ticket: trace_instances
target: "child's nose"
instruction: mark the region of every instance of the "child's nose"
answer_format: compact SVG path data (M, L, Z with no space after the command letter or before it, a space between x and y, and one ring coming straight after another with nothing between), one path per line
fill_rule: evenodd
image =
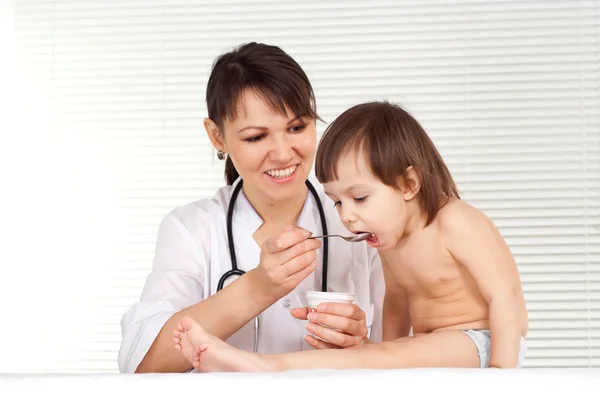
M342 212L341 217L342 221L349 223L354 222L356 221L356 217L354 213L350 207L345 207L347 208L342 208Z

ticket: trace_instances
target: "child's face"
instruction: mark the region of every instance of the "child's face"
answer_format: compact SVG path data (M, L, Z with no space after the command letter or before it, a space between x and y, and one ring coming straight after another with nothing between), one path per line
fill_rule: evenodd
M408 205L402 192L384 184L371 173L365 158L362 154L350 153L341 157L338 163L337 170L338 180L324 184L325 193L334 201L340 217L345 227L352 232L371 232L375 236L368 240L368 244L381 250L393 248L402 236L409 212Z

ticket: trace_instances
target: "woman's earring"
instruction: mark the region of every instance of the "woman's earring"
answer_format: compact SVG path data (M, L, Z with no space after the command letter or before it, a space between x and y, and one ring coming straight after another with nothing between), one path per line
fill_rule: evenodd
M217 153L217 158L220 160L224 160L225 158L225 154L220 150L218 150Z

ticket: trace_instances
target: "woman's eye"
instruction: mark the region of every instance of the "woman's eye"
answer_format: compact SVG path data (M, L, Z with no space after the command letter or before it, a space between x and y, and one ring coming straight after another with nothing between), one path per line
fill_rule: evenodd
M354 197L354 201L358 203L364 202L367 198L367 196L363 196L365 197L355 198Z
M293 133L299 133L303 131L305 129L306 125L299 125L297 126L296 126L289 128L289 131Z
M337 201L334 203L334 207L342 206L341 205L341 201Z
M265 134L261 134L248 138L244 139L244 141L252 143L255 142L259 141L264 138Z

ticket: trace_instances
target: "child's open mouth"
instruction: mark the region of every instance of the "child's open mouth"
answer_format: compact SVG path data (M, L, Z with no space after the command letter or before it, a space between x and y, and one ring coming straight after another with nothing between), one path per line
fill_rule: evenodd
M379 239L375 234L371 233L370 232L371 235L364 240L371 246L375 248L379 246ZM355 235L367 234L369 232L354 232Z
M375 248L376 248L379 246L380 242L378 237L377 236L372 234L369 238L366 239L366 242L371 246Z

